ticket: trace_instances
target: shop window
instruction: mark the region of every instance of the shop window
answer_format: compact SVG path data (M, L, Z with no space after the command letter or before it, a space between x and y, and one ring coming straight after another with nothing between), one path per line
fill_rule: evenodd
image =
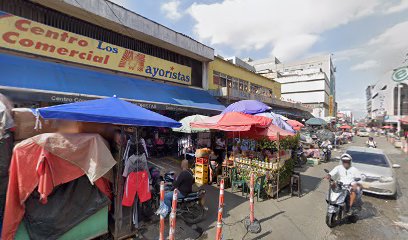
M232 79L233 83L232 81L233 86L232 87L233 89L237 89L238 91L239 87L239 80L235 78Z
M214 71L213 76L213 83L216 85L220 85L220 78L219 73Z
M222 87L226 87L227 85L227 81L226 77L222 76L220 78L220 86Z

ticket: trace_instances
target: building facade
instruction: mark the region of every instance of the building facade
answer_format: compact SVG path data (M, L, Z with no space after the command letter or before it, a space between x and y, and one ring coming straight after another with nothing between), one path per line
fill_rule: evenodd
M408 80L403 81L399 82L395 82L392 77L394 73L394 69L384 74L379 81L375 84L371 86L371 98L367 99L367 105L371 104L371 111L368 111L368 116L370 119L374 119L381 122L392 124L396 124L399 120L398 111L398 84L400 87L400 109L402 117L408 116Z
M258 100L272 106L275 112L295 118L309 118L308 114L311 109L307 108L301 104L293 102L283 101L281 99L281 90L282 86L279 82L256 73L251 69L251 65L236 57L228 58L217 57L216 56L213 61L209 63L208 72L209 79L208 84L209 91L221 101L226 104L229 104L236 101L249 99Z
M40 0L33 1L13 0L0 1L1 18L0 31L0 67L3 75L0 79L0 92L9 97L16 102L28 105L45 105L78 101L89 99L116 95L150 109L189 112L207 112L216 113L225 108L207 92L207 81L208 63L214 59L214 49L108 1L98 0L64 0L60 1Z
M336 90L335 86L336 82L335 75L335 71L336 71L331 59L331 55L323 55L286 63L283 63L275 57L266 59L258 60L247 59L246 62L255 68L256 72L276 81L282 84L281 95L283 99L299 102L309 105L313 108L313 115L316 117L320 117L335 116L336 110Z

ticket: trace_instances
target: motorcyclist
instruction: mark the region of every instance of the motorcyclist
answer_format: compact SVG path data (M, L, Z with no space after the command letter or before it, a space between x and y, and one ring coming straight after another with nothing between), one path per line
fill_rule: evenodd
M329 179L337 180L341 182L346 186L350 185L349 191L350 195L349 196L349 204L347 210L348 212L352 207L355 202L356 202L357 196L361 196L361 184L355 181L356 177L361 179L361 175L360 171L356 168L352 166L352 157L348 154L344 154L340 157L342 164L337 166L331 171L330 170L329 174L324 178Z
M331 141L327 139L323 141L320 146L321 148L325 148L331 146Z
M189 169L187 160L183 160L181 163L181 167L182 171L173 183L174 188L178 188L178 199L183 198L192 192L192 186L194 183L194 179L192 171ZM173 196L173 191L171 191L166 193L165 192L164 203L167 207L167 212L171 211L172 200Z
M368 141L366 143L367 147L376 148L377 144L374 140L374 138L373 137L369 137Z

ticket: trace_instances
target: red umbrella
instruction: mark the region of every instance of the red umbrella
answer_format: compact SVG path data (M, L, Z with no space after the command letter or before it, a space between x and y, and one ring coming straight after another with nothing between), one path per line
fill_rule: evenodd
M352 127L348 125L344 125L340 126L340 129L352 129Z
M194 122L190 123L190 126L196 128L206 128L227 131L246 131L250 130L252 126L264 128L270 125L272 121L272 119L266 117L260 116L256 116L242 113L238 112L229 112L224 114L220 118L218 115L211 118L211 120L215 120L219 118L219 120L214 124L203 124L203 122Z
M300 123L301 122L294 120L290 119L286 121L288 124L294 128L299 128L304 127L304 124Z
M394 129L392 128L394 127L390 126L386 125L388 126L384 126L381 128L386 129Z
M399 120L400 122L404 124L408 124L408 116L405 117Z
M279 132L280 137L284 137L296 135L294 133L284 130L275 125L272 124L265 128L253 127L248 131L240 132L238 136L241 138L259 139L266 138L273 141L277 140L277 136ZM237 134L233 135L234 134L230 133L229 132L228 137L232 138L233 136L237 137Z

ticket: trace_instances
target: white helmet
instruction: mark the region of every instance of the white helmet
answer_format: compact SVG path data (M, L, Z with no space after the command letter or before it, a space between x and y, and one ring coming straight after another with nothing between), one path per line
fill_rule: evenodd
M346 154L342 154L340 158L340 159L342 162L345 161L350 161L350 164L352 162L352 158L349 154L345 153Z

